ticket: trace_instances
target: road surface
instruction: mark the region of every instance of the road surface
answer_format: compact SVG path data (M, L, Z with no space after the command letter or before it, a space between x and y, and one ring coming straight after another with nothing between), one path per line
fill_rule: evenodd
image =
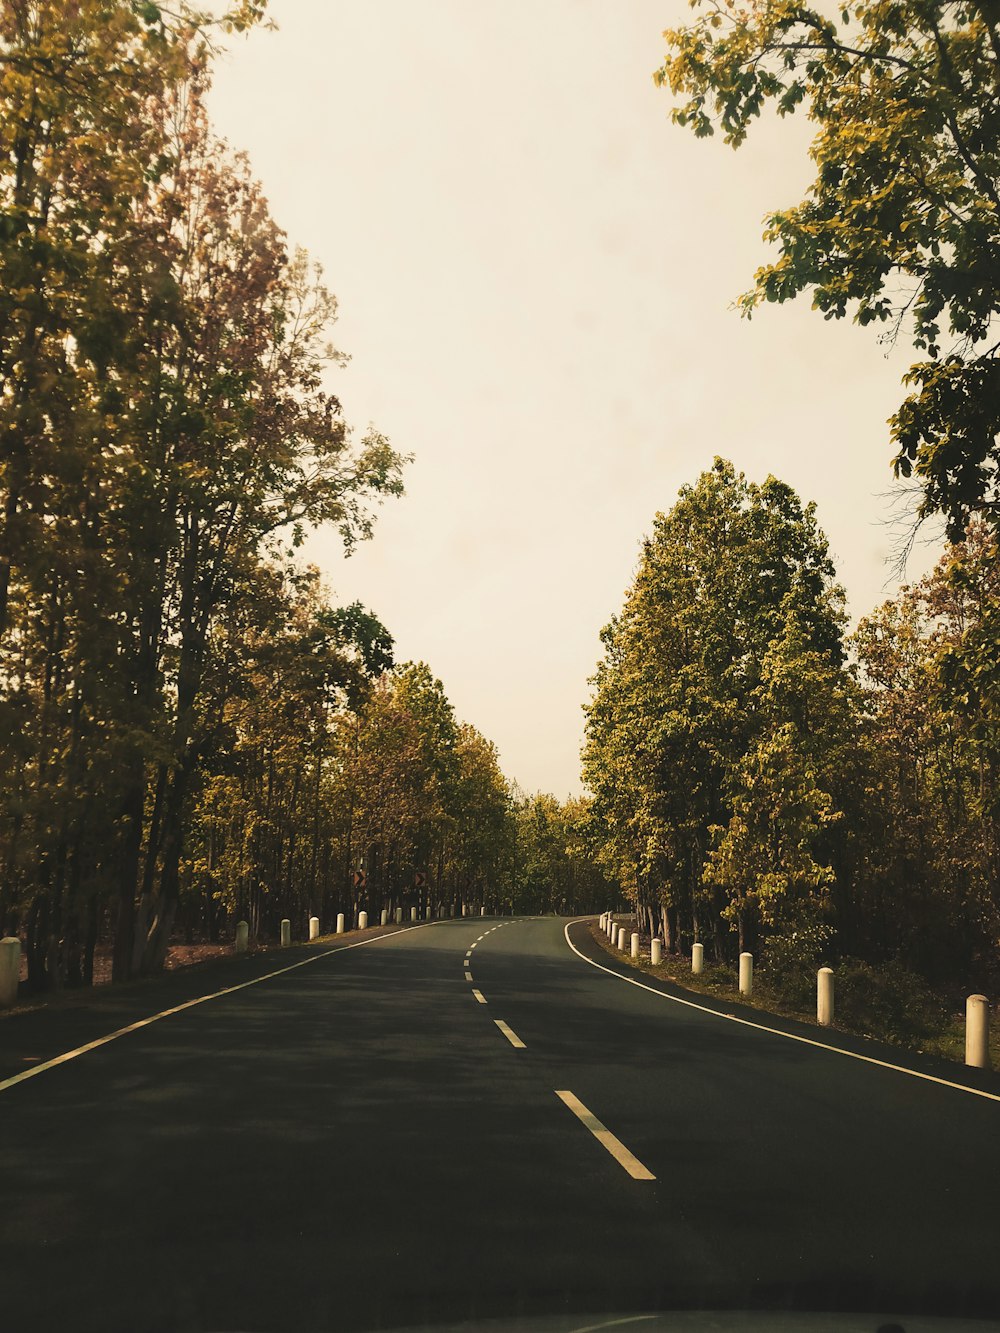
M494 918L435 922L331 952L332 942L209 966L117 993L89 1006L10 1017L0 1022L0 1323L13 1331L362 1330L539 1314L686 1308L845 1309L1000 1316L1000 1077L911 1059L853 1039L851 1049L993 1094L987 1097L755 1028L627 982L581 921ZM52 1058L201 994L239 985L51 1066ZM780 1024L789 1032L840 1042L804 1025Z

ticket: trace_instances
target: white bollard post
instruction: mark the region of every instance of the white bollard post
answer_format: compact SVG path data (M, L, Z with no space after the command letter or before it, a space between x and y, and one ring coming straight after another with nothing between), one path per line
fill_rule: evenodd
M638 932L631 932L630 949L630 954L632 959L639 959L639 950L640 936Z
M17 1000L20 972L21 943L18 937L10 936L0 939L0 1008L13 1006Z
M417 917L417 909L414 907L410 907L410 921L416 921Z
M828 1026L832 1025L834 1017L834 974L832 968L824 967L817 972L817 1022L821 1025Z
M309 920L309 937L310 941L317 939L319 937L320 929L320 922L318 917L312 916Z
M384 927L388 924L388 909L383 908L381 911L380 920L380 925Z
M742 952L739 957L739 993L749 999L752 993L753 958L749 952Z
M290 919L282 919L280 925L280 942L282 947L288 947L291 942L291 924Z
M617 947L619 951L624 952L626 947L626 943L627 933L624 927L620 927L618 931L617 940Z
M989 1002L986 996L978 994L967 997L966 1006L966 1028L965 1061L966 1065L984 1069L990 1067L989 1036Z
M366 930L368 926L368 914L364 911L360 911L358 919L358 930Z
M403 921L403 911L402 907L397 907L395 914L395 925L401 925Z
M345 933L345 913L338 913L336 920L336 933Z
M691 968L692 974L698 974L702 973L704 964L704 946L700 943L694 943L692 946L692 953Z
M662 941L658 938L654 938L651 942L651 946L650 950L651 956L650 960L652 965L659 965L662 961Z
M481 917L485 917L486 915L486 908L484 904L481 908L481 912L480 913Z
M235 949L236 953L243 953L247 952L248 946L248 922L241 921L236 924Z

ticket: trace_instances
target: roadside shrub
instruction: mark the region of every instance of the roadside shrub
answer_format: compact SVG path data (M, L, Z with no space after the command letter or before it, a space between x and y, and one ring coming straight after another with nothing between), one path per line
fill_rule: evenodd
M835 993L836 1025L885 1040L906 1043L925 1038L940 1031L947 1021L946 1007L941 999L933 994L922 979L894 960L877 967L857 959L845 958L836 966Z
M789 1007L807 1012L815 1007L816 973L835 933L831 926L817 922L811 922L769 937L764 946L762 964L762 980L777 999Z

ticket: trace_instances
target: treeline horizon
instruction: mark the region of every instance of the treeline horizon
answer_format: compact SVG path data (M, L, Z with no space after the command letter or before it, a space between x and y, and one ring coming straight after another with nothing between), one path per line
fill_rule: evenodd
M590 832L598 863L626 894L645 927L677 952L699 940L720 963L747 949L773 969L807 976L820 964L853 958L874 966L897 964L936 986L997 988L1000 934L1000 752L993 629L1000 602L995 534L982 520L970 520L964 542L948 543L934 572L872 611L847 636L845 602L815 510L775 477L756 485L718 458L654 524L621 611L601 633L604 646L587 709L584 779L591 793Z

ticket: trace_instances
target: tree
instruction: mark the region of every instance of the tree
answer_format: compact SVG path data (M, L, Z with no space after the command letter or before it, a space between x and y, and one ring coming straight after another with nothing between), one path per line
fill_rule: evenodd
M747 749L727 774L725 788L732 814L727 825L718 827L703 873L704 880L723 889L728 898L723 917L738 924L740 950L755 946L757 925L811 948L823 943L830 937L828 891L835 879L833 867L818 860L824 830L843 817L829 789L838 785L834 753L839 739L852 728L851 685L837 657L816 648L802 622L800 590L795 579L784 598L785 624L764 655L759 683L749 704L754 714L754 734Z
M240 602L230 602L216 636L211 667L198 711L199 761L191 795L190 833L181 869L180 909L187 926L216 929L219 910L247 919L252 937L277 934L281 917L303 920L336 897L339 906L346 886L337 846L344 834L335 788L337 728L369 697L373 686L371 642L379 642L378 671L391 650L391 639L375 617L357 604L347 608L331 608L316 569L263 567ZM346 637L348 626L361 640Z
M496 747L469 723L459 723L455 745L456 772L453 784L455 819L446 874L461 901L478 907L497 901L509 876L514 830L510 788L502 772Z
M539 792L532 796L521 796L515 802L515 869L510 903L514 911L530 913L545 912L572 914L602 910L617 896L611 879L605 876L598 863L590 824L591 802L583 797L560 802L552 794Z
M842 687L842 599L813 506L803 506L790 488L773 478L754 486L719 458L712 469L684 489L669 514L658 514L623 609L602 635L605 649L587 711L583 777L593 794L593 820L602 833L602 863L627 891L652 930L661 922L668 948L677 948L681 930L697 939L707 926L719 954L726 950L726 923L738 926L742 940L756 923L763 897L771 904L813 876L809 841L829 820L828 789L816 783L829 737L830 698ZM794 841L799 859L794 872L781 865ZM769 907L761 919L773 926L777 919Z
M803 202L769 216L764 238L779 247L779 258L758 270L753 289L739 302L747 317L763 301L786 301L808 289L825 318L843 318L851 309L858 324L882 323L890 340L906 328L924 358L913 363L904 380L912 389L891 421L897 476L917 475L923 490L920 514L943 513L951 540L960 540L970 514L1000 515L1000 291L995 280L1000 253L1000 20L995 6L975 0L857 0L832 13L782 0L746 6L732 0L692 1L703 12L692 25L665 33L671 54L653 77L680 98L672 117L702 136L720 126L727 142L738 147L768 102L784 117L803 105L818 128L810 150L817 172Z
M864 902L855 912L864 946L876 956L893 955L935 980L988 975L1000 936L998 777L1000 773L1000 721L987 642L995 624L1000 597L992 531L981 523L971 525L965 541L951 546L930 576L862 619L853 638L866 696L865 738L868 770L863 806L854 817L863 848L855 889Z
M336 524L348 549L372 531L371 500L401 491L399 456L374 432L354 449L338 401L324 388L324 370L338 359L327 341L337 304L302 251L290 255L244 162L232 160L210 134L196 77L163 110L174 126L172 164L141 222L157 237L162 263L153 266L132 297L147 304L164 287L171 297L160 305L161 320L148 319L140 355L141 387L134 406L144 426L136 461L144 467L145 487L129 489L127 550L141 549L141 533L148 533L150 501L159 517L134 589L131 659L139 699L151 698L152 673L165 672L171 687L164 725L169 754L160 762L161 817L145 859L159 858L157 883L145 883L134 928L129 920L145 772L137 756L129 810L130 854L123 858L119 971L125 975L124 940L131 938L133 970L159 966L176 907L187 786L198 749L194 731L197 700L211 649L213 623L232 590L245 576L246 554L280 550L280 540L300 541L302 525Z
M226 629L244 618L256 592L268 604L272 571L313 525L336 525L347 548L371 535L375 504L401 491L399 455L374 431L356 443L326 380L340 359L327 342L337 304L304 254L289 249L244 161L213 138L204 109L213 22L188 8L89 0L69 6L25 0L0 12L1 192L6 220L0 242L0 726L17 740L5 753L0 915L26 925L30 981L39 987L90 974L95 942L113 900L116 919L115 976L160 967L179 903L192 810L227 701L224 684L239 677ZM328 609L315 634L347 650L354 685L388 665L388 638L361 608ZM226 11L223 24L240 29L258 20L266 6L250 1Z

